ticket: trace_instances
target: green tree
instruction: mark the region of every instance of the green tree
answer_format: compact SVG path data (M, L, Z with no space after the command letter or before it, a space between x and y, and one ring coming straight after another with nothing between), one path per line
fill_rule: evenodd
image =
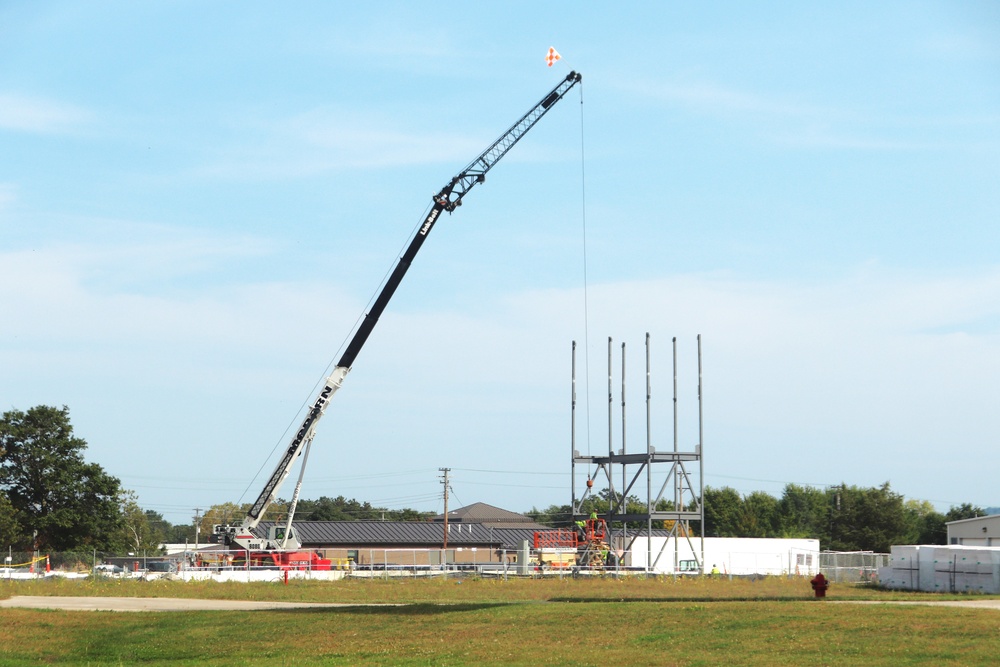
M192 523L176 524L172 524L164 518L162 514L152 510L146 509L144 511L147 520L152 529L159 532L163 543L167 543L182 544L187 542L193 545L195 540L195 528Z
M354 499L349 500L342 496L331 498L323 496L316 500L300 500L296 509L296 520L320 521L380 520L388 511L383 508L375 508L367 502L362 503Z
M241 523L250 504L239 505L231 502L227 502L211 506L202 517L199 524L199 534L198 539L201 544L207 543L215 525L237 524Z
M23 545L27 540L21 527L17 521L14 508L7 497L6 493L0 491L0 546L6 546Z
M952 506L946 514L944 519L948 522L988 515L986 510L980 507L968 503L964 503L958 506Z
M157 533L161 542L167 543L176 542L176 540L172 539L173 527L171 523L165 519L161 513L144 508L143 512L146 521L152 530ZM193 538L193 527L188 526L192 532ZM184 541L183 537L180 542Z
M531 518L537 523L555 528L566 527L571 524L571 517L572 513L570 504L564 505L552 505L542 510L533 507L530 511L523 513L527 516Z
M423 512L410 508L404 508L399 510L391 510L386 513L386 519L396 521L425 521L430 519L435 514L432 512Z
M907 543L918 544L945 544L947 536L944 515L936 511L930 501L906 500L904 506L910 525L909 539Z
M135 553L160 553L163 540L163 533L162 528L151 523L147 512L139 506L136 494L130 490L123 494L121 507L122 519L122 542L126 550Z
M777 536L778 510L778 501L773 496L761 491L754 491L742 499L742 504L738 517L736 531L739 537L759 537L764 538Z
M887 482L881 486L865 489L854 486L842 485L830 490L834 503L831 515L831 534L828 548L837 551L869 550L879 552L888 552L892 544L909 544L910 524L905 510L903 496L892 491Z
M182 544L186 542L193 545L195 541L195 528L191 523L181 524L174 524L164 521L163 526L164 538L164 542L169 543Z
M622 493L605 488L596 497L592 497L580 505L582 513L587 514L594 512L603 517L613 510L616 515L623 514L645 514L648 506L635 495L624 497L624 503ZM646 527L646 523L642 521L630 521L625 524L631 529L640 529ZM621 522L615 521L612 526L616 528L621 526Z
M87 445L85 441L74 436L67 407L36 406L25 412L14 410L5 412L0 421L0 490L4 490L14 510L15 518L25 532L38 531L33 545L39 549L63 551L92 547L102 549L111 547L120 535L121 515L119 504L121 489L119 480L107 474L99 465L85 462L82 454Z
M737 491L728 486L718 489L706 486L704 490L703 501L705 520L705 535L712 537L740 537L740 526L743 519L743 504L742 499Z
M827 493L823 490L791 484L787 484L777 505L777 530L780 537L794 538L818 539L825 546L829 536L829 517L830 503Z

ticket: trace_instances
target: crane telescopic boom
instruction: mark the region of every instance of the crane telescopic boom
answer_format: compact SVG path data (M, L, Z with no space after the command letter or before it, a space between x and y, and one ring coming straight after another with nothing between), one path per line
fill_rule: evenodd
M559 84L451 180L434 196L431 208L349 342L342 356L325 383L262 491L247 513L241 525L220 527L233 538L255 539L250 533L258 524L269 505L274 502L280 487L289 474L295 460L309 444L314 436L317 423L324 413L334 393L338 390L412 262L443 211L452 212L461 205L464 197L475 185L484 182L486 173L574 86L583 79L578 72L571 72Z

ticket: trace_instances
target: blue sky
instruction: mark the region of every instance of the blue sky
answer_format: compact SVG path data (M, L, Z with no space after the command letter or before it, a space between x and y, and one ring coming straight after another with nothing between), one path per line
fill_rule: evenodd
M705 483L779 495L785 483L881 485L945 509L952 504L1000 505L996 490L1000 341L1000 6L993 2L781 3L631 3L621 6L538 3L298 3L291 9L267 3L8 2L0 6L0 390L0 408L66 405L91 458L137 492L142 504L179 523L213 503L253 499L298 414L438 189L574 67L585 83L551 111L466 199L461 211L439 222L320 426L302 495L345 495L381 505L441 511L439 467L450 467L457 504L481 501L520 511L569 501L570 341L580 341L578 450L607 451L607 337L615 341L615 448L620 448L620 346L627 343L627 449L644 442L644 335L652 338L653 443L672 449L670 339L678 336L681 450L697 442L695 336L704 336ZM565 56L552 70L542 60L551 44Z

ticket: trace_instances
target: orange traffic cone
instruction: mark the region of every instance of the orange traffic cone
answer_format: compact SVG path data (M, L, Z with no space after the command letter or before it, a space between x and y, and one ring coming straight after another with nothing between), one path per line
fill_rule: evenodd
M50 560L49 555L46 555L46 573L50 573L51 571Z

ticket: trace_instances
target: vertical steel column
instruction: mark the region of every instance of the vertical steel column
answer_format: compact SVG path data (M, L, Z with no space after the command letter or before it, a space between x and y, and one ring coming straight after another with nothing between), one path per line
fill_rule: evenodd
M673 450L676 456L679 451L678 424L678 381L677 358L677 339L675 335L672 339L673 393ZM681 502L682 486L679 461L675 458L672 463L672 473L674 480L674 500L673 507L675 511L679 511ZM676 519L672 531L674 535L674 573L679 569L679 553L681 530L680 531L681 519Z
M626 344L622 341L621 348L622 355L621 362L621 435L622 473L622 486L621 513L625 514L629 513L627 504L626 491L628 489L627 466L625 456L627 454L626 443L626 359L625 355L626 349ZM623 521L622 530L622 544L627 543L627 527Z
M645 339L646 369L646 461L647 483L647 556L646 565L647 573L652 571L652 515L653 507L652 476L653 446L651 440L651 381L650 358L650 335L647 331Z
M704 567L705 514L704 509L704 477L703 402L702 365L702 336L697 334L698 374L698 445L697 450L699 466L699 506L701 533L701 562Z
M613 440L613 380L612 357L612 339L609 335L608 342L608 459L606 472L606 476L608 480L608 510L606 518L609 528L613 520L612 515L613 506L612 503L615 496L613 472L614 455Z
M576 400L576 341L572 341L571 360L571 512L575 513L577 509L575 486L576 449L575 444L576 431L575 426ZM574 520L571 515L570 520Z
M609 505L605 519L611 524L615 521L635 521L644 527L633 531L631 537L624 526L616 534L625 548L631 549L628 538L634 540L646 532L646 571L654 573L671 545L674 577L680 572L680 538L684 539L698 567L703 567L705 555L704 536L704 467L701 455L703 434L702 359L701 335L698 336L698 441L693 448L680 446L679 421L679 351L677 337L672 337L672 355L673 450L656 448L652 436L652 390L651 335L647 331L645 339L646 401L646 452L629 454L627 448L627 343L621 343L621 444L619 449L614 448L614 341L608 336L608 455L582 455L576 451L575 413L576 409L576 349L574 341L572 362L571 423L571 446L573 450L573 470L571 492L574 499L574 516L582 511L582 504L577 505L575 471L577 462L595 466L592 479L588 471L588 486L585 496L595 491L598 497L604 493ZM641 484L642 470L634 466L646 466L646 510L629 511L627 500L632 487ZM652 538L654 525L659 526L661 521L672 523L667 542L657 549L653 549ZM701 546L696 545L690 533L690 522L699 520L701 524ZM654 485L653 464L669 464L669 472ZM608 490L591 489L598 470L604 470ZM699 484L696 490L685 461L698 466ZM621 495L615 489L615 465L621 465ZM674 488L672 498L668 489L672 483ZM691 494L691 500L684 499L687 493ZM661 465L660 469L666 472L667 466ZM633 477L628 476L632 465ZM666 507L659 507L661 500Z
M608 446L609 458L614 457L613 446L613 431L612 416L613 402L612 383L613 379L612 370L612 339L610 336L608 339ZM610 470L609 475L610 478Z

